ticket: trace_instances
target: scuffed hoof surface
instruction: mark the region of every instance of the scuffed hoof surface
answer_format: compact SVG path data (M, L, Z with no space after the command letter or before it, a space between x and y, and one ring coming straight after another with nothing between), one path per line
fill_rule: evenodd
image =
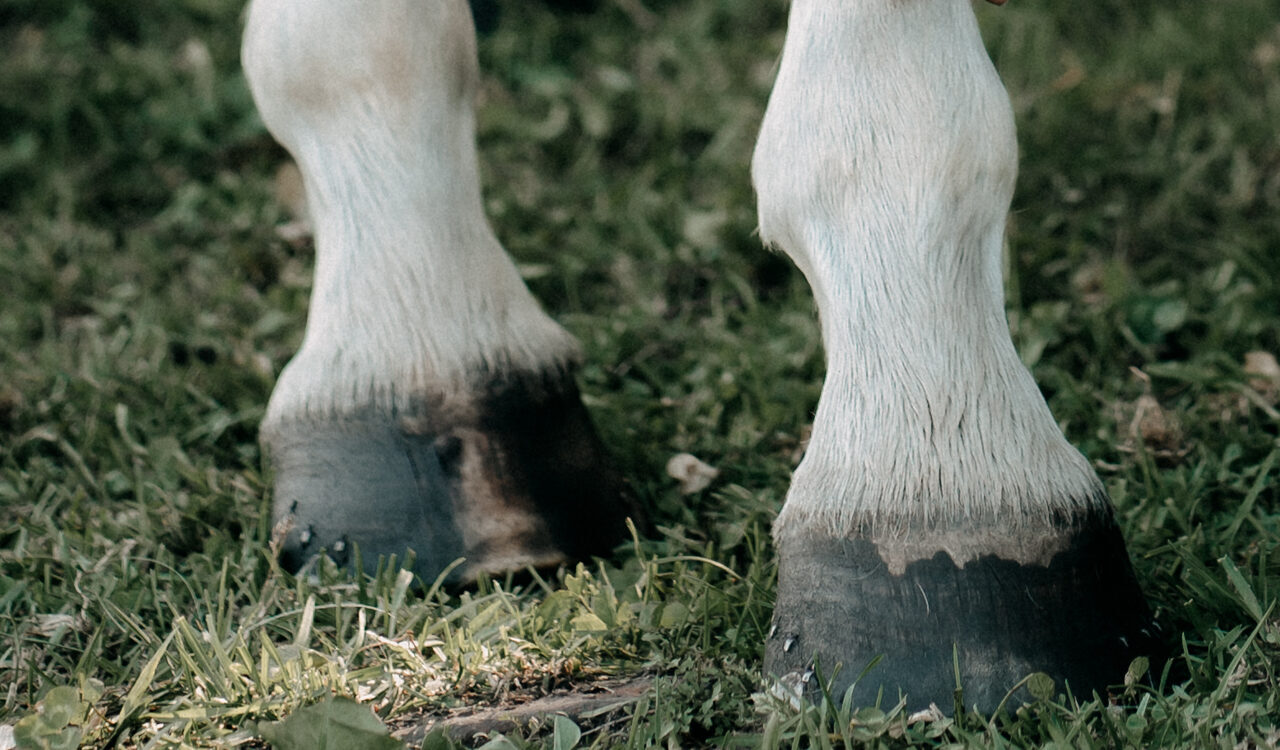
M857 683L853 695L856 705L872 705L883 687L882 707L892 706L905 694L908 710L922 710L932 703L949 713L955 706L957 656L964 708L993 712L1015 684L1032 672L1046 672L1082 699L1122 681L1132 658L1159 652L1156 629L1134 576L1122 540L1109 512L1100 512L1062 526L1060 532L1038 531L1035 539L1010 539L1008 559L995 552L963 555L959 565L947 551L965 532L940 534L938 544L916 539L907 543L795 535L780 540L779 594L766 654L765 675L778 678L782 687L817 700L819 676L828 681L838 669L830 694L837 703L876 655L884 658ZM1026 551L1039 548L1046 553L1028 557ZM1017 706L1026 696L1015 694L1012 703ZM1029 533L1010 531L1009 538Z
M430 403L407 414L390 414L369 409L349 416L282 421L262 431L275 474L273 515L284 567L297 571L323 551L340 564L354 566L356 549L365 572L372 572L379 558L395 555L402 563L412 549L415 572L429 584L459 558L466 559L447 576L450 583L467 582L481 574L548 567L609 552L626 534L625 518L638 515L624 497L621 480L611 466L570 377L558 374L543 381L503 382L465 403Z

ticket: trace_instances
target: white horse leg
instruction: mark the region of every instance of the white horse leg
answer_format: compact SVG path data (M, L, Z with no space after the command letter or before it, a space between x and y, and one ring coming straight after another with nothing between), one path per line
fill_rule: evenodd
M967 704L992 709L1017 680L1038 669L1069 681L1077 695L1122 679L1127 661L1151 646L1149 617L1101 485L1085 459L1066 442L1011 343L1003 310L1000 249L1016 171L1016 143L1009 101L982 45L969 0L794 0L783 58L753 161L761 235L793 258L815 289L829 367L810 442L774 531L780 554L779 595L765 669L788 683L810 682L814 665L828 679L839 665L837 697L877 654L885 658L854 690L859 703L873 702L881 685L891 706L903 690L911 707L952 706L954 648Z
M323 549L345 561L357 546L369 567L382 555L416 553L416 570L430 581L458 557L468 559L452 576L544 565L607 550L620 537L628 510L573 384L577 344L537 306L483 216L474 142L473 99L477 70L474 33L466 0L253 0L243 48L245 69L263 120L301 167L316 229L316 273L304 343L277 383L261 431L275 470L274 514L284 537L283 558L296 567Z

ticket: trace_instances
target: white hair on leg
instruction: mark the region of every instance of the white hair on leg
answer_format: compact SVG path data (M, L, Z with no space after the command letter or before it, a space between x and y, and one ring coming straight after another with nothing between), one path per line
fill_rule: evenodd
M761 236L793 257L814 288L827 352L828 370L809 445L775 529L784 536L792 526L893 538L907 527L935 529L924 556L947 544L958 565L992 544L990 539L946 538L945 528L978 518L998 518L1005 528L1038 527L1106 503L1100 483L1084 458L1064 438L1010 340L1003 307L1000 255L1004 221L1015 182L1017 150L1009 100L985 52L968 0L794 0L782 61L753 160ZM1006 550L1006 554L1029 561L1053 550Z
M478 76L474 32L465 0L252 0L244 44L244 67L264 122L300 163L316 230L317 266L306 333L301 349L279 378L259 434L273 470L272 512L281 562L296 571L323 554L348 567L394 557L428 582L446 574L455 583L482 573L552 566L608 551L625 533L627 516L641 517L626 498L578 395L572 372L577 356L576 342L538 308L483 216L474 138L473 98Z
M287 418L344 414L367 406L390 413L406 411L420 399L447 399L466 390L473 377L500 378L509 371L550 371L577 359L576 343L537 306L483 215L474 138L473 102L477 71L474 33L465 0L253 0L242 51L247 78L266 125L299 162L315 224L317 263L307 328L302 347L280 377L269 406L266 426Z
M1016 172L1016 148L1010 104L982 46L969 0L795 0L777 81L753 162L762 236L791 254L815 288L829 370L808 447L773 532L779 556L777 602L765 650L765 671L817 698L816 686L804 683L821 666L823 689L865 705L901 693L911 711L959 699L986 712L1006 703L1027 673L1046 672L1082 694L1116 681L1136 655L1160 653L1157 634L1100 483L1083 457L1066 442L1010 342L1003 311L999 248Z

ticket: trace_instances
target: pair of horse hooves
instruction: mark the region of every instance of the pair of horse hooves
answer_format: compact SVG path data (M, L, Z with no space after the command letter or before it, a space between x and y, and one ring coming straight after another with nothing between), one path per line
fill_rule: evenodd
M779 537L779 593L764 668L793 694L818 698L823 688L838 702L851 686L855 704L896 704L902 690L912 711L931 705L953 708L957 684L963 686L963 706L993 711L1013 685L1031 672L1046 672L1081 696L1121 680L1132 657L1156 652L1155 629L1110 512L1100 503L1098 509L1048 523L1022 523L993 536L996 518L967 530L915 531L909 536L837 535L824 530L789 530ZM483 574L544 568L608 553L625 538L627 518L638 519L637 508L627 499L570 378L553 377L543 381L500 382L466 403L423 402L405 414L371 410L339 418L276 421L263 431L276 473L275 509L283 564L296 570L323 553L352 568L357 550L367 571L380 559L414 553L413 569L428 585L443 575L447 584L464 584ZM971 540L995 538L986 548ZM954 552L958 537L969 551Z

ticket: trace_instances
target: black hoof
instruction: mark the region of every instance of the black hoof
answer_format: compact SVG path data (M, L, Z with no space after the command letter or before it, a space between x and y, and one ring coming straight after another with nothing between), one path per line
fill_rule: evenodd
M428 584L462 557L446 579L451 583L466 582L481 574L552 566L609 552L626 534L625 518L638 515L624 497L619 476L611 467L571 378L559 374L543 382L502 382L464 405L426 404L409 414L391 414L371 409L347 416L279 422L263 433L275 474L274 516L284 566L297 571L322 552L349 568L355 563L355 550L369 573L379 558L394 555L403 563L412 550L415 570Z
M956 707L957 661L963 708L994 712L1013 686L1032 672L1044 672L1082 698L1122 681L1132 658L1157 653L1156 627L1136 581L1120 535L1109 511L1099 511L1050 531L1009 530L1000 540L998 526L942 535L929 556L930 542L849 538L796 534L780 539L778 599L766 654L766 674L779 679L779 686L817 699L820 679L831 680L830 695L838 704L851 683L855 705L873 705L883 689L882 706L892 706L905 694L908 710L923 710L932 703L949 712ZM943 548L955 548L955 539L980 537L998 540L959 566ZM1001 558L1000 549L1019 550L1018 560ZM1045 550L1038 560L1024 551ZM864 675L864 671L876 656L882 659ZM1028 696L1014 694L1015 706Z

